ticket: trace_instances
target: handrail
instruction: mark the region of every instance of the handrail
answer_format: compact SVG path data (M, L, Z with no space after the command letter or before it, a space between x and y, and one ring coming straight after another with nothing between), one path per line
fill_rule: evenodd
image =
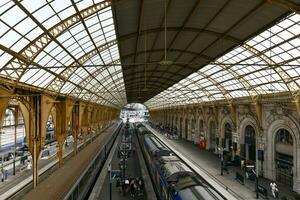
M0 199L7 199L12 197L31 184L32 184L33 180L33 178L34 177L30 176L26 178L13 187L9 189L4 193L0 195ZM57 158L56 160L52 161L45 166L40 170L39 169L38 175L39 177L43 175L49 170L57 165L59 161ZM72 154L74 150L73 149L67 153L63 155L63 159L67 158L71 154ZM83 143L79 143L77 147L79 150L83 145ZM105 130L110 127L108 126L101 130L102 133ZM99 133L96 137L99 135L100 135Z
M114 141L117 136L121 127L121 126L120 122L113 132L113 136L106 141L105 145L102 146L100 150L101 151L98 151L96 155L89 164L84 170L76 181L65 196L64 199L65 200L69 199L70 197L73 193L77 187L83 179L89 170L94 164L95 162L103 151L103 150L106 151L106 145L110 143L112 138ZM93 169L96 170L102 170L100 169ZM100 166L97 166L97 168L100 168ZM113 145L112 143L111 147ZM101 163L97 164L100 165L100 164ZM82 195L84 195L83 192ZM111 148L110 146L109 149ZM93 173L95 172L94 170ZM105 159L106 161L106 158Z

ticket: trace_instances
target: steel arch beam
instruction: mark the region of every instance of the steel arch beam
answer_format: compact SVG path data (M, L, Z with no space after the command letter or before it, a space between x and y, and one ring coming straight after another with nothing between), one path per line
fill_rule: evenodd
M19 50L18 54L21 55L28 61L26 65L14 56L5 66L10 66L13 70L14 66L21 66L25 69L22 71L25 71L28 66L32 64L34 59L42 52L45 47L53 41L53 38L57 38L59 36L66 30L75 24L79 22L80 22L80 17L85 18L90 16L110 6L112 2L108 1L103 1L103 2L93 5L67 18L46 31L35 39L29 44L20 51ZM21 78L19 74L15 77L11 77L9 78L14 79L18 80ZM0 68L0 72L2 71Z
M255 56L259 58L264 62L267 64L271 64L268 66L271 67L278 75L285 84L294 97L298 95L299 93L299 85L282 67L275 62L269 57L266 54L251 46L246 44L243 44L242 47L251 53Z
M17 59L25 65L29 64L29 61L23 56L18 54L10 49L9 49L4 46L0 44L0 49L9 53L13 55L17 55ZM38 64L33 62L32 64L40 69L42 69L49 73L53 75L55 74L54 72L48 69L44 69L41 65ZM88 92L92 94L94 92L87 89L82 87L82 86L75 83L69 80L67 81L74 85L75 85L76 88L81 88L82 90L86 90ZM50 91L48 92L57 94L56 92ZM101 97L99 98L101 98L105 101L107 101L107 100ZM118 105L113 104L113 105L118 107ZM98 96L100 95L94 94ZM110 103L109 100L108 102Z

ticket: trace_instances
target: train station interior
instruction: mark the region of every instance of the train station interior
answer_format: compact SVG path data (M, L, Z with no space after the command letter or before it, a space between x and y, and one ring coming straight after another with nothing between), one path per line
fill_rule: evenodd
M213 199L267 199L300 200L300 0L41 0L37 1L23 0L0 0L0 199L60 200L95 199L107 200L136 199L182 200Z

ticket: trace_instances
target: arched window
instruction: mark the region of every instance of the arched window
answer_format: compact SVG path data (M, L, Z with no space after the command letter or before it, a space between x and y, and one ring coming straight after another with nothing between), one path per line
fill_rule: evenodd
M255 145L256 141L255 143L255 128L254 130L253 126L249 125L247 125L245 129L245 143L252 145Z
M5 114L4 120L3 121L3 125L1 126L11 126L15 124L15 119L14 112L10 109L6 109Z
M191 122L191 130L193 134L195 131L195 119L192 119Z
M276 171L276 179L280 182L286 185L292 186L293 184L293 171L294 163L293 144L293 138L291 133L287 130L282 128L283 129L279 129L276 133L275 140L275 151Z
M228 123L226 123L225 126L225 132L224 130L225 134L225 138L231 139L232 135L232 129L230 124Z
M223 148L224 148L228 151L229 151L231 146L232 146L232 128L230 124L228 123L226 123L224 129L224 139L222 139L222 141L223 145L222 143Z
M292 136L289 132L289 131L285 129L281 129L277 131L276 138L276 143L278 144L293 145L293 140Z
M247 125L245 129L245 143L244 148L240 154L248 160L250 160L256 162L256 139L255 130L252 125Z
M217 143L218 139L216 137L216 123L213 121L211 121L209 127L209 131L210 145L210 149L216 149L214 148L218 145Z
M199 133L202 135L204 135L204 122L205 121L201 120L199 122Z

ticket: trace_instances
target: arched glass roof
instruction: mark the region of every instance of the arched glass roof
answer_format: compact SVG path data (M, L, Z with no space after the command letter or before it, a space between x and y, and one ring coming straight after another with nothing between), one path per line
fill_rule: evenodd
M245 10L235 9L245 5L239 1L229 1L221 5L217 2L190 0L186 1L176 0L168 1L168 38L173 38L168 40L168 57L175 65L165 66L158 64L164 52L163 43L164 10L161 1L141 2L137 0L128 2L120 1L112 8L111 1L99 0L41 0L37 1L25 0L2 0L0 6L0 80L19 85L38 88L54 95L65 95L101 104L120 108L127 104L127 97L130 102L141 97L138 92L150 99L145 104L149 109L186 104L197 103L233 98L288 91L296 97L299 90L300 66L300 15L287 10L284 6L277 6L268 1L246 1ZM256 18L252 16L259 16L259 26L253 28L251 38L244 26L254 23ZM142 64L148 60L150 65ZM265 17L265 10L270 13ZM122 52L120 57L119 46ZM235 16L236 22L231 18Z
M232 50L221 57L217 58L213 63L206 66L157 95L144 104L151 108L156 108L196 103L225 99L229 99L247 96L255 96L261 94L289 91L296 96L299 90L300 78L300 15L294 13L289 16L267 30L252 38Z
M33 2L29 0L17 1L6 1L1 1L0 10L1 15L0 22L0 42L1 46L0 55L0 75L5 78L22 83L31 85L48 90L54 93L69 95L78 98L102 104L120 107L127 103L122 71L119 61L119 52L116 40L116 36L110 1L81 0L67 1L50 1L42 0ZM110 90L114 87L114 93ZM103 67L108 63L111 65Z

